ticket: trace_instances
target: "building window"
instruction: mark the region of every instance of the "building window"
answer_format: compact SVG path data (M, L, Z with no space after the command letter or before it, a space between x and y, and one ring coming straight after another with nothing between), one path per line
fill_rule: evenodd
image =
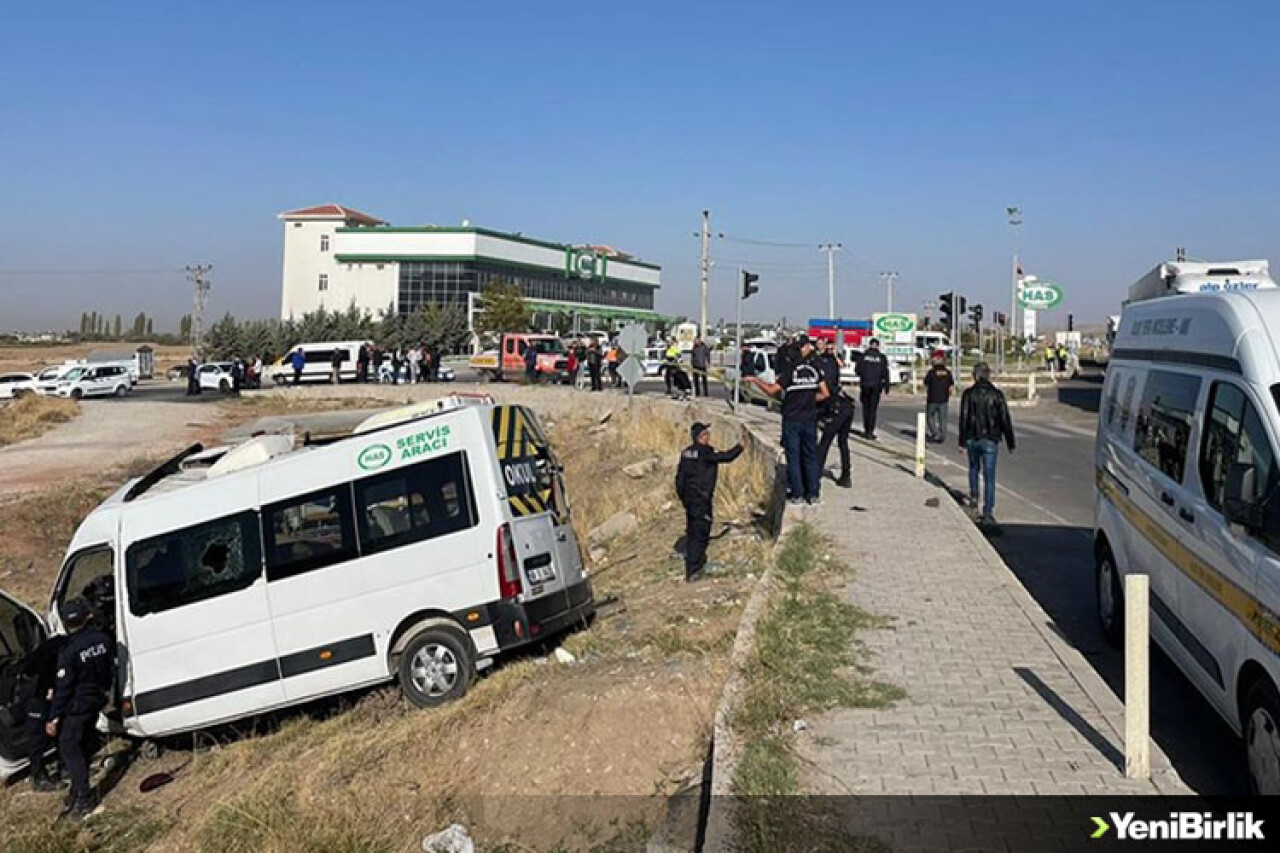
M330 238L328 234L322 234L320 237L320 252L329 252L329 246Z
M322 292L327 291L328 287L328 274L319 274L318 283L318 289Z

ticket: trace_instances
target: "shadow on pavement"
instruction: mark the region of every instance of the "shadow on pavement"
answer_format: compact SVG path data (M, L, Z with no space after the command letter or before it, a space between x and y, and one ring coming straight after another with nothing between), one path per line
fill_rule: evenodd
M1124 764L1123 756L1110 740L1095 728L1055 691L1030 669L1016 666L1014 670L1048 705L1074 728L1111 763L1119 770L1123 770Z
M1004 535L991 543L1028 592L1052 619L1057 632L1081 653L1117 697L1124 697L1124 663L1122 651L1109 645L1101 633L1096 616L1092 530L1080 527L1010 523L1003 525ZM1157 646L1152 648L1151 732L1186 783L1199 793L1218 795L1247 795L1240 742L1225 722Z
M1102 392L1101 385L1082 387L1078 385L1063 385L1057 389L1058 403L1076 408L1086 412L1095 413L1099 411Z

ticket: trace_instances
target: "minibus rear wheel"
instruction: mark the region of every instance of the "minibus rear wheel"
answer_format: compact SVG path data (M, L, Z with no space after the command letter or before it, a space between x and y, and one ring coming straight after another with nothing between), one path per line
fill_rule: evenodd
M1097 610L1101 629L1107 641L1116 648L1122 646L1124 633L1124 608L1122 588L1119 573L1114 556L1109 546L1104 543L1097 548L1096 557L1096 584Z
M434 707L462 697L467 691L474 672L474 662L469 643L459 632L439 625L426 629L411 639L400 656L398 671L398 680L402 691L411 704L424 708Z
M1280 695L1267 676L1259 676L1248 690L1243 707L1244 737L1250 792L1254 795L1280 795Z

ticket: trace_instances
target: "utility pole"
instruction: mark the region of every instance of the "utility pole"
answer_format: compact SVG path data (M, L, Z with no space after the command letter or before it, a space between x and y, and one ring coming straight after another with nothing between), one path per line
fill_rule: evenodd
M188 279L193 282L194 290L194 308L191 321L191 344L193 353L198 359L203 341L204 325L203 327L204 314L211 285L211 272L213 268L211 264L185 266Z
M891 314L893 310L892 295L892 291L897 279L900 274L896 271L884 271L880 273L881 280L886 284L887 292L887 303L886 312Z
M1020 275L1020 260L1019 262L1022 219L1020 207L1010 205L1007 209L1008 222L1011 228L1013 236L1013 256L1011 276L1012 284L1010 323L1010 339L1016 346L1018 325L1018 295Z
M828 318L836 319L835 306L835 276L834 253L842 248L842 243L825 243L819 245L819 248L827 253L828 257Z
M709 250L710 242L710 229L709 210L703 210L700 237L701 250L700 261L701 307L699 335L705 338L708 310L708 290L710 266Z

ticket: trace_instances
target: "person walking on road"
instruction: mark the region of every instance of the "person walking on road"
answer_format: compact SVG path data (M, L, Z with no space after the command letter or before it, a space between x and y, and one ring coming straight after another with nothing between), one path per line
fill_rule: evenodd
M734 462L741 454L744 448L740 442L725 452L716 451L710 444L710 426L699 421L691 427L692 444L683 451L677 469L675 485L677 494L686 511L685 561L687 582L693 582L700 578L706 563L706 551L712 527L714 494L717 482L719 465Z
M935 350L931 358L932 364L924 379L926 391L927 417L927 441L934 443L944 443L946 439L948 407L951 393L955 383L953 375L946 365L944 353Z
M1016 441L1007 403L1002 392L990 382L990 367L983 361L973 367L974 384L964 391L961 401L959 432L959 448L961 453L967 453L969 465L969 501L971 506L978 507L979 474L981 473L983 492L979 524L993 525L995 521L993 514L996 496L996 470L1000 440L1006 441L1010 454L1015 451Z
M864 436L870 440L877 440L876 435L878 408L882 394L887 393L890 387L888 358L881 352L878 339L872 338L856 369L860 384L860 398L863 408Z
M782 400L782 436L787 465L788 500L795 505L803 501L811 505L820 504L821 471L817 454L816 424L819 404L827 399L830 391L811 359L813 347L806 335L802 335L792 344L793 354L780 370L777 382L769 383L756 376L746 379L768 395Z
M821 436L817 449L820 471L825 472L827 459L833 440L838 442L841 461L840 475L836 480L836 485L845 488L852 488L849 437L855 409L852 399L845 395L841 387L840 373L843 363L836 352L835 342L830 340L823 343L823 352L815 359L830 394L820 408Z
M294 351L290 357L290 362L293 372L293 385L297 386L300 384L302 373L306 363L306 358L303 349L299 348Z
M704 398L709 396L707 381L707 374L710 367L710 349L700 336L695 341L691 353L691 362L694 396Z
M62 606L62 620L70 634L59 654L53 701L46 726L46 735L58 738L60 757L71 778L71 788L64 813L73 818L86 817L98 804L91 788L88 761L96 740L96 722L114 682L114 646L112 638L93 623L93 610L83 598L74 598Z

